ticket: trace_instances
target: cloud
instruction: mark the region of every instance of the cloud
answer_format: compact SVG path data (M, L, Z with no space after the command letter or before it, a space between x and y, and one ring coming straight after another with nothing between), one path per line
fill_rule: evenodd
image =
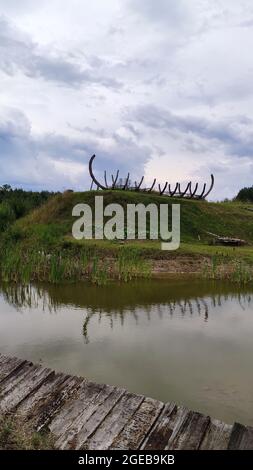
M44 189L48 188L61 190L74 186L79 189L87 189L90 185L90 177L88 171L88 161L92 154L97 153L95 167L99 178L103 178L104 170L108 170L108 174L116 172L119 167L124 178L128 171L132 171L132 176L138 178L143 171L145 163L150 155L150 149L146 146L138 146L131 137L122 135L122 130L112 135L99 131L96 135L88 129L82 129L78 136L70 137L54 134L33 135L30 124L25 115L16 110L9 110L8 116L0 120L0 147L1 151L0 164L0 184L8 183L14 186L21 186ZM138 167L135 165L138 160Z
M35 2L34 0L22 0L22 2L19 0L0 0L0 8L5 10L3 11L10 13L11 13L15 12L19 14L21 14L27 12L27 10L32 11L38 8L39 6L39 2Z
M130 8L142 17L153 23L165 24L168 27L177 28L185 24L185 21L189 19L189 14L188 3L183 0L155 0L157 1L149 0L128 0L128 4Z
M216 145L223 146L226 152L237 157L246 156L253 157L253 120L245 116L236 116L228 118L209 119L203 116L185 115L176 114L160 107L146 105L138 108L134 111L128 111L130 120L141 123L145 127L164 131L174 138L180 139L185 138L184 142L193 149L198 152L197 143L194 137L201 139L202 143L199 149L202 153L205 144L206 149Z
M8 75L13 76L19 71L28 77L33 78L42 78L48 81L52 81L64 86L77 87L83 85L99 85L117 90L121 88L121 83L117 80L111 77L104 76L95 72L98 62L91 59L90 63L85 62L83 57L84 64L82 65L62 56L55 50L53 54L49 49L40 50L37 44L33 42L28 35L24 34L9 23L6 18L2 17L0 19L0 69Z
M0 122L0 177L6 182L59 189L63 187L85 188L89 186L87 165L90 154L97 153L95 168L99 178L103 178L103 170L108 169L109 175L119 168L123 176L130 170L133 180L145 172L145 178L169 179L186 181L191 178L206 182L211 170L217 175L213 195L217 198L235 194L239 186L250 184L253 141L253 95L252 90L253 70L251 57L253 5L251 0L197 0L190 5L188 0L95 0L91 3L75 0L34 1L0 0L0 78L1 82L0 111L2 118ZM222 181L227 173L226 186Z
M78 147L76 143L64 141L64 152L59 144L58 150L56 145L63 140L59 137L55 139L54 152L51 151L50 142L46 136L44 141L43 137L37 138L31 134L31 128L27 119L22 113L11 110L8 121L0 120L0 147L1 151L0 164L0 178L1 184L7 182L15 187L20 186L28 188L39 189L63 190L74 185L81 185L82 182L87 185L87 162L83 159L78 162Z

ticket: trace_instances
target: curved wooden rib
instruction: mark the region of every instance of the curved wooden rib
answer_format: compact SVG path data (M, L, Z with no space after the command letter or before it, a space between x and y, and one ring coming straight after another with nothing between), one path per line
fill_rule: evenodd
M185 191L181 193L181 190L180 193L180 197L183 198L186 194L191 184L191 182L189 182L186 187Z
M153 189L156 183L156 178L155 178L152 185L151 186L148 190L148 192L151 192Z
M119 170L118 169L116 175L115 179L113 175L111 175L112 179L112 183L113 183L111 188L114 189L116 185L119 175Z
M163 194L165 191L167 187L168 183L169 182L166 182L162 190L160 184L158 185L159 189L160 195L164 195Z
M99 182L94 175L92 167L93 161L95 158L95 154L90 158L89 165L89 172L92 179L97 186L98 187L101 189L106 190L107 188L100 183Z
M206 193L202 195L202 198L205 199L212 190L214 185L214 177L212 173L211 176L211 183L210 187Z
M126 190L128 186L129 179L130 175L130 173L128 173L127 176L125 183L123 187L123 190Z
M202 199L206 189L206 183L204 183L203 189L201 194L197 196L198 199Z
M176 183L175 190L173 191L171 191L171 185L169 184L168 188L169 194L172 198L173 197L177 191L179 185L179 187L180 187L179 183Z
M135 187L136 191L139 191L144 179L144 176L142 176L142 177L139 184L137 185L135 181Z
M193 191L192 190L191 183L189 189L190 194L190 198L193 198L195 195L197 191L198 187L198 183L197 182Z
M176 196L182 198L186 196L190 198L205 199L209 195L213 188L214 184L214 177L211 173L211 183L209 188L206 192L206 183L204 183L203 188L201 194L197 195L197 190L199 185L197 182L193 191L192 190L192 184L190 181L187 185L185 191L181 192L181 188L180 183L177 182L174 191L171 190L171 186L167 181L162 189L160 183L158 186L160 195L163 195L168 187L168 192L170 197ZM104 171L104 177L105 185L101 184L96 178L93 172L93 162L95 158L95 154L90 158L89 165L89 171L92 181L90 188L92 190L94 185L99 189L105 190L108 189L115 189L119 176L119 170L117 170L116 177L112 176L112 187L108 186L107 177L106 171ZM130 188L132 190L139 191L144 179L143 175L138 185L136 181L134 187ZM130 174L128 173L124 185L121 185L121 189L125 190L129 188L129 182ZM144 191L151 192L155 186L156 182L156 178L155 178L150 188L141 189Z

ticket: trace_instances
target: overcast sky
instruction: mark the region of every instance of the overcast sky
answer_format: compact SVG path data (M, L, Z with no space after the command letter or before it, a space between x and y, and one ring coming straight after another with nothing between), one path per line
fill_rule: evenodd
M115 170L119 168L123 177L129 170L133 180L144 174L148 183L154 176L161 182L209 181L210 173L214 173L216 181L211 200L234 196L241 187L253 185L253 0L70 0L0 0L0 182L31 189L86 189L90 185L87 165L90 155L97 153L96 170L98 175L103 175L103 169Z

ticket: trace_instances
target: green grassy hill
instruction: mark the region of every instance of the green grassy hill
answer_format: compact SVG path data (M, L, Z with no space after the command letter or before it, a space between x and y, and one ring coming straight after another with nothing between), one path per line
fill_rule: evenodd
M64 237L71 234L72 225L74 220L72 216L72 208L79 203L85 203L94 208L95 195L104 196L104 205L112 203L118 203L125 207L128 204L135 204L142 203L145 205L152 203L159 205L161 203L176 204L180 203L181 207L181 234L183 242L199 243L199 238L204 241L211 238L206 232L210 232L226 236L231 236L241 238L253 243L253 205L236 202L214 203L202 201L172 198L168 197L142 193L115 191L98 192L93 191L81 193L66 193L58 195L50 200L41 207L31 213L17 224L21 229L37 238L43 237L48 230L48 236Z
M95 271L101 273L99 267L101 260L116 258L123 272L127 264L141 265L140 260L152 259L169 260L182 257L201 259L219 256L231 259L241 259L253 264L253 207L250 203L235 202L213 203L205 201L186 200L150 194L112 190L103 192L92 191L80 193L68 192L57 195L49 200L43 205L17 221L1 236L1 244L0 267L4 274L13 273L14 265L17 272L27 268L25 276L28 280L36 267L37 272L36 278L46 278L43 272L53 271L52 278L63 275L59 273L59 263L65 260L62 269L67 278L78 277L78 272L84 264L88 265L95 260ZM79 203L87 203L94 209L95 195L104 196L104 205L111 203L118 203L122 205L143 203L144 205L166 203L170 204L175 203L181 205L181 248L175 252L161 251L159 241L149 240L147 235L147 240L135 240L126 242L102 240L84 240L78 241L72 238L72 225L75 220L72 216L72 208ZM220 235L241 238L249 242L246 247L239 248L210 246L211 237L207 232L211 232Z

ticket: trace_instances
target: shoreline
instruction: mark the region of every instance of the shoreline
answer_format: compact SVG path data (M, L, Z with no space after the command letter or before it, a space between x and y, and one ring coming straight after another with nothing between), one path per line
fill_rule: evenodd
M142 256L121 258L109 256L102 257L96 254L85 260L71 257L71 253L67 251L64 258L57 254L48 255L39 253L38 259L33 259L34 253L27 253L16 262L16 257L10 265L0 264L0 279L4 282L26 283L40 281L55 284L67 282L89 281L99 286L105 284L109 281L118 281L127 282L136 279L143 279L148 278L152 279L177 278L196 278L210 280L226 280L239 283L250 283L253 278L253 266L245 260L226 258L216 258L200 255L177 254L165 259L156 259Z

